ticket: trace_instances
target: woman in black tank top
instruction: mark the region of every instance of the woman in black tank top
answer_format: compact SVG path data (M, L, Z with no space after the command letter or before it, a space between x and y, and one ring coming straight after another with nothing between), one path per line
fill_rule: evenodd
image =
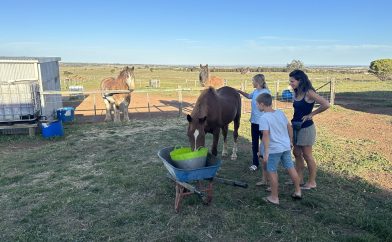
M307 75L302 70L294 70L289 74L290 80L290 85L295 92L293 105L294 111L292 122L293 127L296 133L295 137L299 136L302 140L295 143L294 144L293 152L296 160L296 169L302 183L303 185L303 180L304 160L306 161L309 173L309 179L301 188L307 190L317 188L316 177L317 166L312 154L312 148L315 137L315 132L313 120L312 121L313 116L328 109L330 105L328 101L316 93ZM313 111L314 103L316 102L320 104L319 108ZM307 136L313 136L311 137L305 137Z

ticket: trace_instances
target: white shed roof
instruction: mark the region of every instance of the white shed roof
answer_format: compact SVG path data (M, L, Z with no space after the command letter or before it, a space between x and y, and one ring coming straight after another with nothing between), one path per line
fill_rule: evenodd
M61 58L59 57L12 57L0 56L0 63L41 63L57 61L61 61Z

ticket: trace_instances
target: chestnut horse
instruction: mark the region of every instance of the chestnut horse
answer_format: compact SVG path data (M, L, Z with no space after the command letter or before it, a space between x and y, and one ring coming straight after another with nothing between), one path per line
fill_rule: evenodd
M207 87L211 86L215 88L217 88L225 86L225 82L222 78L214 76L211 77L210 74L207 63L204 67L200 63L200 68L199 79L200 83L203 87Z
M213 155L217 156L217 148L220 132L221 128L224 140L222 156L228 156L227 145L227 136L229 123L234 122L234 132L233 130L234 144L231 159L234 160L237 158L237 146L238 130L240 125L241 111L241 100L240 96L236 90L230 87L225 86L216 90L213 87L203 90L197 100L191 115L187 114L187 119L189 123L187 133L192 150L194 150L202 146L205 146L205 134L209 133L213 134L213 142L211 151Z
M131 93L135 88L134 67L130 68L127 65L120 73L117 78L109 77L111 78L106 78L101 81L101 87L102 93L106 108L106 114L105 121L112 121L111 112L112 109L114 112L114 122L120 122L120 109L122 109L124 117L123 120L129 122L128 109L131 99ZM120 93L116 94L112 93L105 93L105 91L114 91L117 90L129 90L129 93Z

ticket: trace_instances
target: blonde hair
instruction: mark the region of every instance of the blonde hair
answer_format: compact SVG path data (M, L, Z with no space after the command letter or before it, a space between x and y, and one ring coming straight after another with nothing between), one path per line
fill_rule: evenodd
M255 82L258 83L261 87L262 88L268 89L267 84L265 80L265 76L262 74L258 74L256 75L251 79Z

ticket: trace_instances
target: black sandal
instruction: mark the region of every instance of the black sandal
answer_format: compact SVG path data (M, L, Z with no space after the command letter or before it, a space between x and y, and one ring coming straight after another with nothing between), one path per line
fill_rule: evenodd
M295 193L294 193L290 195L292 196L291 197L295 200L301 200L302 199L302 195L299 195Z

